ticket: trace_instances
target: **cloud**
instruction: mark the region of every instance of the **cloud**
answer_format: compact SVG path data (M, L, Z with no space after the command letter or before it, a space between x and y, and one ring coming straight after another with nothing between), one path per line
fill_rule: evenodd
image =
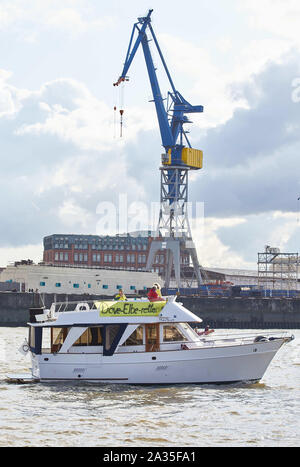
M249 20L252 27L258 28L273 34L278 37L282 37L291 41L296 45L300 46L299 26L300 20L300 6L298 0L285 0L284 2L280 0L245 0L240 6L241 9L245 9L250 13Z
M8 247L0 248L0 267L6 267L7 264L24 259L32 259L36 263L42 261L43 257L43 247L42 243L38 243L40 244L32 245L28 244L28 245L17 247L16 246L12 247Z
M265 212L253 215L245 216L242 222L231 225L229 229L228 226L219 224L217 231L217 235L221 244L234 249L234 254L242 258L244 263L252 264L253 269L257 261L257 253L264 251L266 244L278 248L283 252L297 252L299 248L299 240L300 224L297 220L297 215L292 212L285 212L275 211L273 212Z
M95 233L99 219L97 208L100 203L106 201L117 203L119 192L127 193L129 202L138 198L146 200L155 185L149 176L150 171L155 171L150 134L153 127L153 121L149 112L138 109L129 108L125 114L125 127L126 139L114 138L113 123L113 112L105 103L94 97L83 84L71 79L59 79L46 83L37 91L20 90L9 84L10 73L1 71L0 96L4 95L0 120L0 145L1 163L0 184L0 210L2 218L0 230L0 245L17 245L36 244L44 235L57 231L75 231L85 233ZM158 156L156 177L158 181L159 156ZM144 169L145 184L141 183ZM157 139L157 151L161 147ZM159 198L159 190L154 196Z
M0 7L0 30L12 30L28 42L32 42L36 41L39 34L46 30L60 32L75 37L94 30L102 31L116 26L116 18L111 15L104 15L97 12L92 3L88 1L83 3L79 0L65 0L61 1L55 0L14 0L13 4L11 0L2 0Z
M253 76L252 82L238 89L247 100L249 108L236 110L232 118L224 124L209 130L202 142L205 156L205 167L197 182L192 182L192 196L205 202L206 210L209 216L231 216L251 214L276 210L289 211L300 188L299 163L300 138L299 125L300 106L292 101L292 80L299 72L299 54L290 54L282 64L270 64L259 74Z
M200 262L211 266L244 267L255 263L257 250L269 243L285 249L297 246L298 229L294 226L293 214L300 191L299 166L300 141L299 136L299 104L291 97L296 88L291 85L299 76L299 35L296 29L299 8L295 2L288 3L251 0L239 7L246 11L257 34L237 48L234 35L220 38L215 35L213 43L223 55L221 63L211 51L182 37L162 33L159 39L176 83L183 83L182 94L192 103L205 105L205 113L192 119L196 122L191 128L191 140L194 146L204 149L205 165L202 171L190 175L190 200L205 202L206 225L203 245L198 246ZM126 106L124 118L124 139L119 138L119 113L114 115L107 96L98 98L92 93L88 84L70 78L48 79L44 75L34 91L10 85L12 72L0 69L0 209L2 221L0 227L0 255L5 246L14 246L21 256L23 245L39 245L43 236L56 232L98 233L100 203L111 202L117 206L119 193L127 193L129 203L135 200L147 203L159 200L159 169L162 150L154 105ZM47 0L10 1L2 0L0 7L0 30L29 41L37 40L42 33L45 39L69 36L71 40L92 32L100 32L114 24L114 17L97 14L92 2ZM134 86L144 88L144 80ZM195 231L195 238L199 239L200 233Z

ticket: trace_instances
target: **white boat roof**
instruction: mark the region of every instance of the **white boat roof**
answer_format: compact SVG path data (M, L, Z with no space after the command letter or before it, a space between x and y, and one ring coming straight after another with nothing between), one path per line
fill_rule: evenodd
M201 323L203 320L188 310L180 303L176 302L176 297L169 297L166 301L151 302L147 300L107 301L93 301L93 308L86 302L78 302L73 311L63 311L55 312L55 303L49 310L45 310L43 315L36 315L37 323L29 323L34 326L49 326L53 327L81 325L87 325L116 324L123 323L134 324L172 322L190 322Z

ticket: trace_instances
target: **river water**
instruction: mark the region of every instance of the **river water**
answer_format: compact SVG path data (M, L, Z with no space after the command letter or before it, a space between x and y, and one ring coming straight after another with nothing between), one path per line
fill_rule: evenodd
M283 447L300 446L300 330L290 332L295 335L295 340L281 348L259 384L211 386L184 385L161 387L150 387L107 385L102 386L90 383L20 384L7 383L4 376L8 373L27 373L30 366L30 356L25 357L17 350L27 335L27 328L0 328L0 446L87 447L96 446L117 447L251 447Z

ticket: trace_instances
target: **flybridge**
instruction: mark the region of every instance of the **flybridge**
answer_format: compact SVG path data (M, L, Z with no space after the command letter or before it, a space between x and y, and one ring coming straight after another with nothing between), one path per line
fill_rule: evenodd
M115 323L123 323L128 320L128 323L155 322L165 321L180 322L191 322L200 323L202 320L178 303L175 296L171 296L166 300L154 302L150 302L146 299L129 300L124 302L116 301L95 301L73 302L65 302L53 303L49 310L45 309L38 309L36 314L32 317L31 324L34 326L46 325L55 327L60 325L64 326L71 325L79 325L93 322L98 324Z

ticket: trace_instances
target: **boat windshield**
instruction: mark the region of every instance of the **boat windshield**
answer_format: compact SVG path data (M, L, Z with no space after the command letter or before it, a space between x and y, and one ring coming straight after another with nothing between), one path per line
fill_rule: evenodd
M177 326L173 325L164 325L163 328L163 341L166 342L186 341L188 340Z

